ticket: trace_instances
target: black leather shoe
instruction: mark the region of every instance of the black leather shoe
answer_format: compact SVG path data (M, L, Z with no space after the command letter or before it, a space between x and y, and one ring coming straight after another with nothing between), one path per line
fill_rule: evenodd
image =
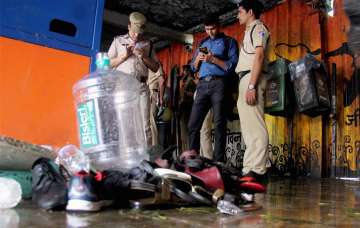
M40 158L35 161L32 167L32 200L37 203L38 206L44 209L49 210L64 209L66 205L67 201L67 187L65 179L60 173L59 168L53 161L47 158Z

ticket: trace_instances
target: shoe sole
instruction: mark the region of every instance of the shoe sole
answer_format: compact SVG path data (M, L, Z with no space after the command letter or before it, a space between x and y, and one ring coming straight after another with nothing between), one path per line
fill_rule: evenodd
M89 212L99 211L102 207L109 206L114 202L111 200L106 200L95 202L88 201L84 200L69 200L66 207L66 210L71 211L91 211Z

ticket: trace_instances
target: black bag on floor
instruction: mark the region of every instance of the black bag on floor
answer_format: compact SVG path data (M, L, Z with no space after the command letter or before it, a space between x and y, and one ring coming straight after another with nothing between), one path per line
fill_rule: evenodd
M325 114L329 112L330 108L330 102L328 86L327 79L327 72L323 63L319 61L311 54L307 54L304 58L290 64L289 67L291 78L294 88L295 95L299 112L308 115L312 117Z
M44 209L49 210L64 209L67 203L67 185L66 181L64 177L60 172L59 166L57 165L51 160L47 158L40 158L35 161L32 167L32 200L40 207Z

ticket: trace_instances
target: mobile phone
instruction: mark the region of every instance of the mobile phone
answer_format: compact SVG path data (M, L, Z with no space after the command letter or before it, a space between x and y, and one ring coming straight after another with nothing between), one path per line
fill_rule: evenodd
M135 49L141 49L147 46L147 43L145 42L137 42L135 45Z
M199 47L199 51L205 54L208 54L208 50L207 47Z

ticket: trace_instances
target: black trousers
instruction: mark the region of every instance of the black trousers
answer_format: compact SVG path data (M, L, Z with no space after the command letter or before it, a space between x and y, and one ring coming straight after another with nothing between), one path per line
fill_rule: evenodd
M224 79L215 79L210 81L200 80L197 86L196 94L192 108L188 125L189 135L189 146L191 150L200 151L200 130L207 113L211 108L213 109L215 137L215 145L213 157L213 161L224 161L225 148L226 144L226 124L225 91L225 84L226 84Z

